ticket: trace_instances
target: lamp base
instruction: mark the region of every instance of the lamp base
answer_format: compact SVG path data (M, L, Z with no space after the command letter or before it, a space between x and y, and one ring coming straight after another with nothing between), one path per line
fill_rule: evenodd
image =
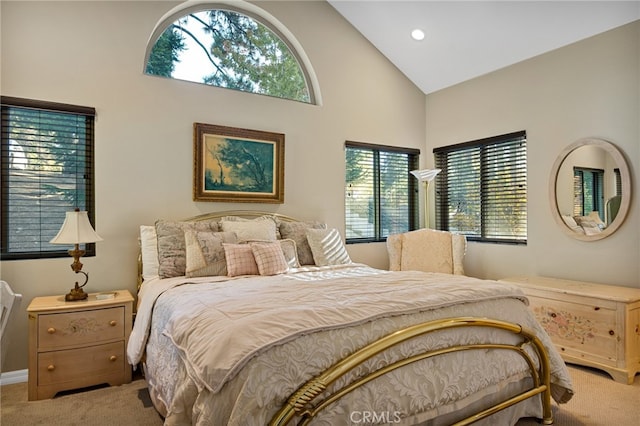
M77 271L76 273L82 273L85 277L85 281L82 286L79 286L77 281L75 284L75 287L71 289L69 293L65 295L65 301L75 301L84 300L88 298L88 294L84 292L82 288L86 284L88 280L88 276L85 272L81 271Z
M76 282L76 287L72 289L71 289L69 293L65 295L65 300L68 301L75 301L84 300L88 298L88 294L84 292L82 288L79 287Z

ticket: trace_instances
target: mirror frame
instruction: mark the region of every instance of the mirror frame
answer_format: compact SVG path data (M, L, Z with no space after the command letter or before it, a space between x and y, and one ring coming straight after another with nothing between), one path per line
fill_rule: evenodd
M622 224L625 220L630 207L632 194L630 172L629 166L622 152L612 143L602 139L596 138L583 138L573 143L564 149L558 156L552 168L549 184L549 200L554 220L558 223L563 231L568 235L573 238L584 241L596 241L607 237L615 232ZM564 221L559 210L557 200L557 180L560 169L566 159L572 152L581 147L586 145L602 147L613 158L620 170L623 197L621 203L620 208L613 222L600 233L593 235L587 235L574 232Z

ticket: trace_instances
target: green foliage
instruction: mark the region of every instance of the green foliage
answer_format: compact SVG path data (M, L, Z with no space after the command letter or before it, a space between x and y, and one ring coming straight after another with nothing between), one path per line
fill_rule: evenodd
M211 66L208 70L202 70L202 82L210 85L306 102L310 100L305 79L298 62L287 46L280 38L264 25L249 17L239 13L223 10L208 10L210 11L191 14L179 19L166 30L153 48L147 67L147 73L171 77L182 52L186 52L184 38L189 37L201 50L187 53L191 55L204 54ZM197 34L199 29L203 29L205 36Z
M146 69L147 74L170 77L175 68L175 63L179 61L178 57L178 53L184 50L185 47L182 35L172 25L163 33L155 44L150 54Z

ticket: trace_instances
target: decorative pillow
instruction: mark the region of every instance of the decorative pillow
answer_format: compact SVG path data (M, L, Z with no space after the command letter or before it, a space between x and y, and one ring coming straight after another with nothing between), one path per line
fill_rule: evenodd
M186 264L185 273L186 277L217 276L227 275L226 261L223 243L236 243L237 239L235 233L229 232L213 232L197 231L187 228L184 232L186 251Z
M352 263L340 236L339 232L335 229L307 229L306 233L308 242L312 252L314 260L316 265L321 266L347 264Z
M140 228L140 242L142 266L142 277L145 281L158 276L159 263L158 262L158 249L156 229L155 226L149 225L142 225Z
M309 229L326 229L326 224L318 222L280 222L280 231L282 239L290 239L295 242L297 249L299 264L302 265L314 265L314 257L308 242L306 232Z
M249 275L259 275L258 267L256 263L251 245L247 244L233 244L223 243L226 260L227 274L228 276Z
M280 220L277 216L273 215L264 215L254 219L250 219L237 216L225 216L221 218L221 221L236 222L247 222L265 220L269 220L273 221L276 225L276 235L277 239L281 238L279 230Z
M296 244L294 240L290 239L282 239L278 240L284 256L287 263L290 268L299 268L300 266L298 257ZM274 241L264 240L248 240L243 243L271 243Z
M561 217L566 225L575 232L584 234L584 229L580 226L577 223L574 219L574 218L568 215L562 215Z
M584 233L589 236L598 234L602 232L602 228L598 224L598 223L591 218L587 216L578 216L574 218L579 225L584 229Z
M184 236L184 229L189 228L198 231L206 231L215 232L219 231L218 221L184 222L166 221L160 220L155 224L158 243L158 256L159 268L158 275L162 278L166 278L180 276L184 276L186 267L186 252Z
M251 243L250 246L260 275L275 275L285 273L288 269L288 265L280 245L277 241L270 243Z
M231 221L223 219L220 223L223 232L235 232L238 238L238 241L255 240L277 240L276 229L276 222L270 219L259 219L247 221Z

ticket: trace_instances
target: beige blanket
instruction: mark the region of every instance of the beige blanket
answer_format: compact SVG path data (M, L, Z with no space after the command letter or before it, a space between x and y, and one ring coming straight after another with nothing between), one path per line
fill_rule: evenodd
M195 286L185 286L179 290L184 290L164 331L180 351L190 375L199 386L215 393L250 359L273 345L282 344L303 334L358 324L378 318L418 312L477 301L510 298L526 299L519 288L498 282L448 276L444 281L442 275L410 271L394 272L393 279L389 279L392 273L361 266L358 275L367 277L354 284L353 271L345 276L322 281L306 281L304 273L290 274L268 277L246 277L241 280L226 280ZM148 312L142 309L135 323L144 322ZM186 280L177 280L168 286L173 288ZM137 357L130 352L130 361L136 361Z

